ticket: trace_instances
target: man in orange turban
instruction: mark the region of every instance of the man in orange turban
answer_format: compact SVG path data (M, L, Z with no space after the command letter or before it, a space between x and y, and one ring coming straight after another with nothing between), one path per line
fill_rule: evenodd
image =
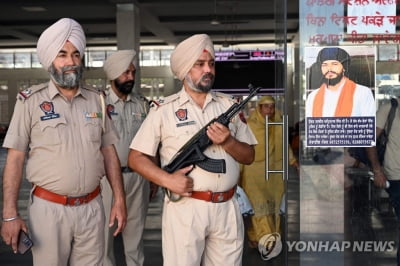
M317 64L320 68L323 76L323 82L319 89L312 91L308 96L306 102L306 117L338 117L361 116L375 116L376 109L373 94L371 89L356 83L347 77L351 60L350 55L343 49L336 47L328 47L322 49L317 56Z

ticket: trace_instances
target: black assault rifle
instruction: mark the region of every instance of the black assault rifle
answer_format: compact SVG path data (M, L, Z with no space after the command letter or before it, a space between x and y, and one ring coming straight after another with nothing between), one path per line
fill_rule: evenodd
M234 103L227 111L210 121L191 138L175 155L171 160L169 164L162 168L169 173L173 173L177 170L193 164L207 171L215 173L225 173L226 169L225 160L221 159L213 159L204 155L203 152L206 148L212 144L212 142L209 138L206 133L208 126L215 122L218 122L227 127L229 124L231 119L244 107L251 98L257 94L261 87L255 88L249 83L249 88L250 92L247 98L239 103ZM168 190L165 191L171 200L172 199Z

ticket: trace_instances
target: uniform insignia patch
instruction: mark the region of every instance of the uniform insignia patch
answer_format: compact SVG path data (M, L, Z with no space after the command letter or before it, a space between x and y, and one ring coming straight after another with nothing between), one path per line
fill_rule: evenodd
M20 95L24 98L28 98L32 92L32 90L28 88L29 89L26 89L22 91L19 92Z
M34 85L31 87L18 92L17 97L17 99L23 102L33 95L33 94L46 88L48 88L48 82L46 82L41 84L35 85Z
M181 109L183 108L179 109L175 112L176 117L179 119L179 121L183 121L187 120L187 109Z
M40 109L44 112L45 115L40 117L41 120L43 121L51 119L59 118L60 116L60 114L55 113L54 110L54 106L52 102L44 101L39 105Z
M116 113L115 110L115 106L111 104L108 104L106 108L107 114L111 120L111 115L118 115L117 111Z
M158 107L165 101L161 99L157 100L152 100L149 102L149 106L152 108L153 107Z
M102 118L102 113L100 112L87 112L86 111L85 116L86 119L91 118Z
M132 115L138 119L142 119L142 120L146 118L146 113L143 112L139 113L132 112Z

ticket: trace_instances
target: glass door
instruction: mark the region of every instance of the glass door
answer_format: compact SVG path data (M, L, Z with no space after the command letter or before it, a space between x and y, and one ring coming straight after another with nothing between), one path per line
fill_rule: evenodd
M396 16L396 4L391 2L380 3L374 1L315 1L300 0L299 63L298 72L299 88L300 140L299 159L301 166L299 185L299 235L287 243L290 254L298 253L298 265L396 265L397 235L397 221L386 190L375 186L373 182L374 174L370 167L354 156L353 149L375 146L376 127L379 123L376 112L393 97L399 96L398 56L398 34L390 19Z

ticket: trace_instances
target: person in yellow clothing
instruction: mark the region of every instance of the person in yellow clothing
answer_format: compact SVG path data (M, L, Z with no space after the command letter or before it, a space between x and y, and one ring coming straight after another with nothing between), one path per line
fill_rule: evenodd
M283 151L282 148L282 126L278 125L270 125L268 135L268 146L265 139L266 116L270 122L282 122L282 117L281 112L275 109L275 101L273 97L269 96L264 96L259 99L256 109L250 115L247 122L259 143L255 147L255 161L250 165L242 165L240 185L244 190L249 198L254 210L254 215L250 217L250 221L246 229L250 247L255 248L258 246L262 259L268 260L278 255L282 248L281 238L280 209L282 198L285 192L285 187L282 173L270 173L267 181L266 178L266 149L268 149L269 170L282 170ZM289 164L298 168L298 163L289 146Z

